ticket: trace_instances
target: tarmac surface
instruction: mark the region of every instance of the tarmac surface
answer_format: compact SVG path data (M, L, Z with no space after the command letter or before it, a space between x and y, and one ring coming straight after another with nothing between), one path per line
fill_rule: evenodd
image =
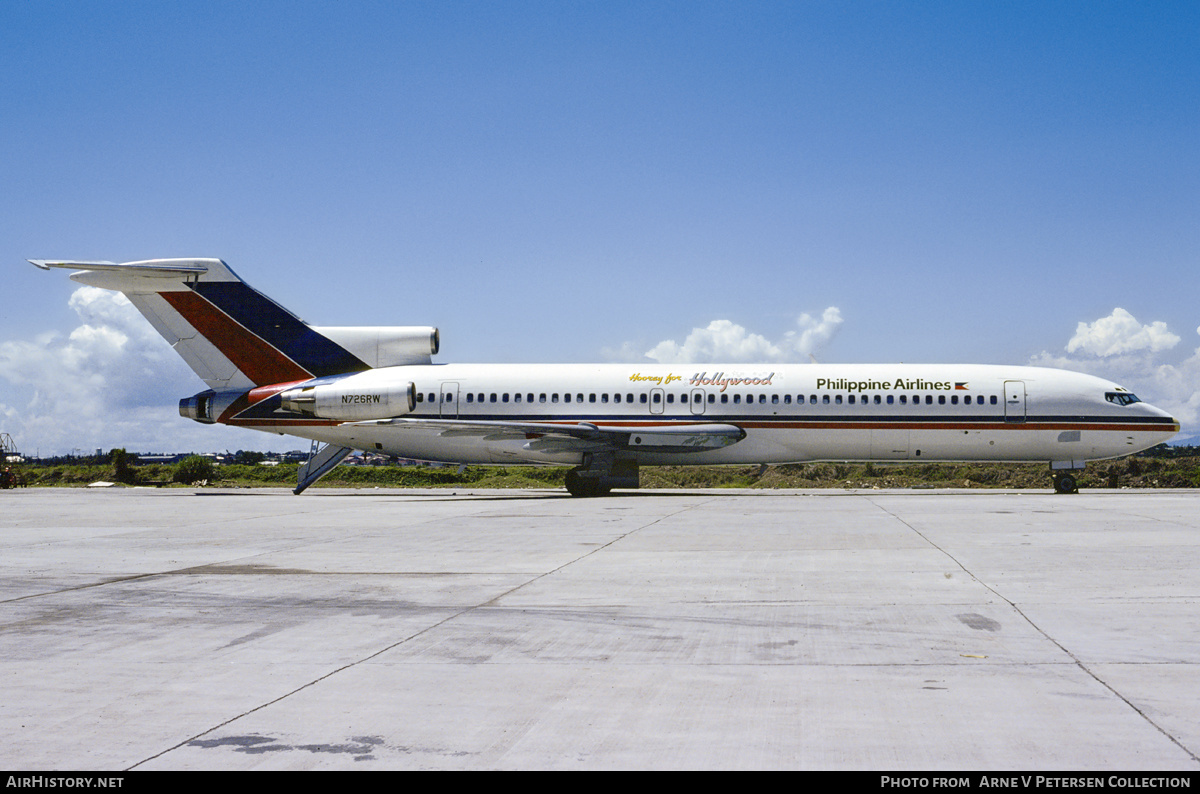
M572 499L557 491L345 490L166 490L109 488L0 491L0 768L31 770L229 769L764 768L916 770L1200 770L1200 491L1098 491L1078 495L993 491L645 491L602 499Z

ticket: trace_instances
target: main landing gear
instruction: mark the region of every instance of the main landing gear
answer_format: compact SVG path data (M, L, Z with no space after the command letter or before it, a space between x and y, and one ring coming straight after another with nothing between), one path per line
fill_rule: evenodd
M571 495L577 497L592 497L609 495L611 488L601 484L600 478L583 476L578 468L567 472L565 484L566 488Z
M1059 494L1078 494L1078 482L1076 477L1072 472L1064 471L1054 473L1054 484L1055 492Z
M595 497L608 495L613 488L634 489L639 488L639 478L638 463L634 460L621 459L590 453L584 457L584 464L569 471L566 476L566 488L571 495L577 497Z

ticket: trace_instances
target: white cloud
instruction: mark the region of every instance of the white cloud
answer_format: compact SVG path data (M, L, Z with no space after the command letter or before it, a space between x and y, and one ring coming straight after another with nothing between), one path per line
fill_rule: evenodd
M798 360L818 350L832 339L843 321L837 307L828 307L818 319L803 313L796 321L798 328L785 333L781 340L773 342L762 335L748 332L744 327L725 319L714 320L705 327L693 329L681 344L671 339L660 342L643 355L663 364L688 363L747 363ZM626 352L631 349L628 343L621 348Z
M172 351L122 294L91 287L81 287L72 294L69 304L83 321L65 337L56 331L40 334L31 341L12 341L0 343L0 371L10 382L34 387L40 403L86 413L99 408L99 400L107 408L135 406L168 399L162 385L165 379L179 383L181 374L188 372Z
M662 363L677 363L723 361L739 362L744 361L762 361L775 360L781 357L782 350L761 335L748 333L745 328L728 320L714 320L706 327L693 329L682 344L669 339L661 342L645 353L646 357Z
M214 450L227 448L263 449L262 442L279 444L278 436L202 426L178 416L178 399L202 390L204 386L122 294L87 286L76 289L68 302L81 321L68 335L55 331L42 332L31 339L0 342L0 378L8 382L0 409L5 431L13 435L22 452L49 455L123 447L141 452L162 451ZM302 446L302 441L283 442L283 449Z
M807 314L803 314L797 319L797 323L800 327L800 332L789 331L786 337L786 341L795 352L804 356L814 353L829 343L835 335L843 322L839 309L835 307L827 307L819 320L814 318Z
M1068 343L1066 348L1069 353L1080 351L1102 357L1117 355L1139 351L1159 352L1173 348L1180 341L1180 337L1170 332L1165 323L1159 321L1143 326L1127 311L1118 307L1109 315L1090 324L1081 322L1077 325L1076 333Z
M1161 322L1143 326L1127 311L1117 308L1108 316L1091 323L1080 322L1074 335L1067 345L1065 356L1043 352L1031 359L1030 364L1085 372L1114 381L1132 390L1145 400L1169 412L1181 422L1183 436L1190 436L1200 431L1200 347L1183 360L1163 361L1159 355L1174 348L1182 340ZM1082 357L1069 354L1082 353Z

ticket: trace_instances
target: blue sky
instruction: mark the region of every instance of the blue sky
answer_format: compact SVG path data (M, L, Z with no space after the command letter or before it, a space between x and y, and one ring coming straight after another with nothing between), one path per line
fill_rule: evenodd
M63 274L37 271L24 259L213 256L309 321L321 324L432 324L442 328L442 361L649 361L647 351L787 349L779 356L835 362L944 361L1070 366L1120 379L1200 432L1200 275L1200 5L1193 3L701 3L309 3L9 2L0 4L0 249L7 289L0 305L0 429L41 454L78 448L291 448L299 445L256 433L192 426L175 414L175 401L203 387L116 307L78 290Z

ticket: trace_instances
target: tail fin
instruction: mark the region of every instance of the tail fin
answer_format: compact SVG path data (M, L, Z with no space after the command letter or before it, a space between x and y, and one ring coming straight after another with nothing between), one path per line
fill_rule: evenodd
M373 366L242 281L223 261L216 259L162 259L128 263L28 260L42 269L63 268L79 271L70 276L79 283L122 292L208 386L215 390L245 390L258 386L363 371Z

